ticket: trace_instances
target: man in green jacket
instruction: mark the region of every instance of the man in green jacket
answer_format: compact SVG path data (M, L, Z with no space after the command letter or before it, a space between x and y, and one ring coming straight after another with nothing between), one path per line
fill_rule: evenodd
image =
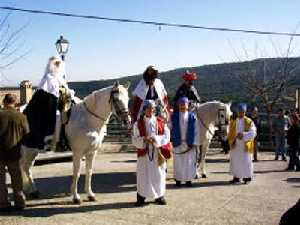
M8 190L6 184L6 167L11 177L11 183L13 191L14 201L14 205L16 210L20 210L24 209L25 205L25 198L22 189L23 189L21 172L20 167L19 161L21 156L20 149L21 151L21 143L24 136L26 134L29 132L29 128L28 123L26 117L15 109L16 100L16 96L12 94L6 94L3 101L4 109L0 111L0 211L9 211L12 209L11 204L8 200Z

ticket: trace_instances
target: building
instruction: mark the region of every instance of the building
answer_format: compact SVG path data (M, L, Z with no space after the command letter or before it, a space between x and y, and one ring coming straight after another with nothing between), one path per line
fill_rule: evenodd
M17 96L17 101L19 105L23 105L29 102L31 98L33 93L33 89L32 84L29 80L25 80L20 83L20 87L0 87L0 106L2 106L2 102L5 95L9 93L14 94Z

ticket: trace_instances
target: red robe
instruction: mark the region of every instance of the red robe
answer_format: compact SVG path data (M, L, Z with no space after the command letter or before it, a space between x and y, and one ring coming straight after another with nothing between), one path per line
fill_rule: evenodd
M171 143L168 143L160 148L162 155L167 159L169 159L171 157L171 153L172 147ZM158 135L162 135L164 134L164 130L165 124L163 119L159 117L157 117L157 133ZM139 132L142 137L146 136L146 127L143 118L140 118L138 121L138 126ZM137 151L138 157L143 156L147 153L147 149L137 149Z

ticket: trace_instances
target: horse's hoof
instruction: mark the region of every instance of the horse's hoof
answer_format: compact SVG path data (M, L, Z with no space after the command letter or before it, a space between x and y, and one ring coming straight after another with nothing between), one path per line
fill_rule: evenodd
M30 195L28 195L30 199L39 199L40 195L40 193L38 190L30 193L28 194Z
M202 178L207 178L207 175L206 174L202 174Z
M81 200L79 199L75 199L74 197L73 202L73 204L76 204L80 205L81 204Z
M88 201L92 202L96 202L97 200L95 196L88 196Z

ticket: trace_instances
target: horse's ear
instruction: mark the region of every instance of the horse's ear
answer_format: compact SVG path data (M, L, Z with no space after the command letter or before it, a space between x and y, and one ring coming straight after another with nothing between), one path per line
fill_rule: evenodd
M127 81L126 84L123 85L125 89L126 88L128 90L130 86L131 82L130 84L130 81Z
M120 85L118 80L116 81L115 82L113 86L114 89L118 88L119 84Z

